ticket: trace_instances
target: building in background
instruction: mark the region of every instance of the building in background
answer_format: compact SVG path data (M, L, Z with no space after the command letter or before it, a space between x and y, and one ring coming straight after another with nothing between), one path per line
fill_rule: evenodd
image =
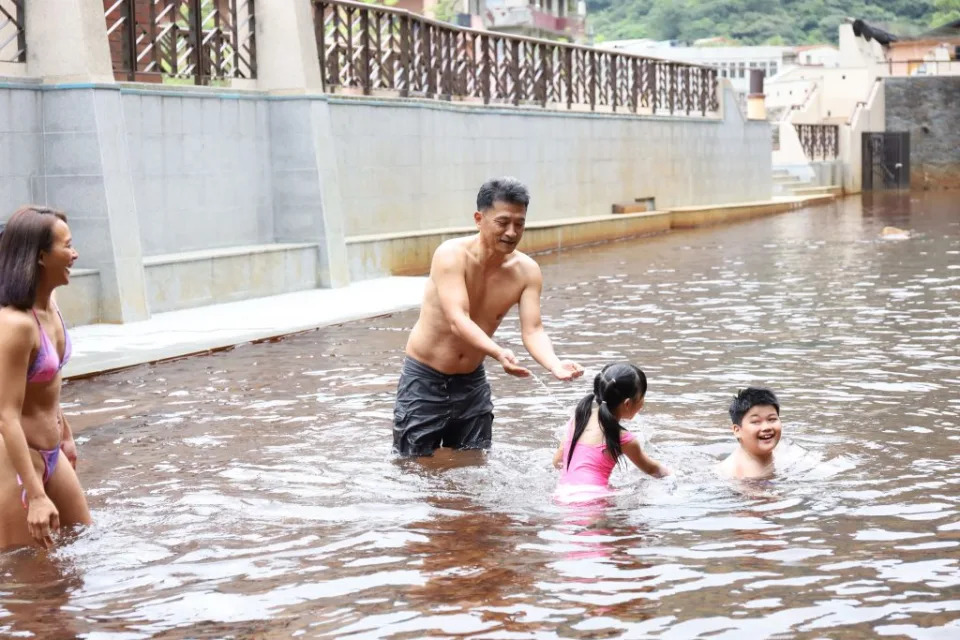
M728 78L735 91L744 96L749 92L749 77L751 68L763 70L767 78L777 75L784 68L798 64L798 53L796 47L782 46L732 46L721 44L724 40L710 39L702 40L693 46L681 46L671 41L640 40L607 41L598 45L600 47L645 56L716 67L721 78ZM823 64L830 58L827 51L815 58L818 64Z
M582 42L586 41L586 0L399 0L391 6L438 19L448 19L460 26L555 40Z

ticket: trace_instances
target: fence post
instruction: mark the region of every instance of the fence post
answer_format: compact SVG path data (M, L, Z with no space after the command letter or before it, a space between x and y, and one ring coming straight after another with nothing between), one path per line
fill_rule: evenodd
M126 22L125 52L127 55L127 63L128 67L127 78L130 81L135 81L137 69L136 30L136 19L135 0L125 0L127 12Z

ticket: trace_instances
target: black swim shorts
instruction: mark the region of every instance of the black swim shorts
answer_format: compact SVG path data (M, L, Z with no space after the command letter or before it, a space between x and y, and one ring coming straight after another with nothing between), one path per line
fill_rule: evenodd
M491 447L493 414L490 387L482 364L471 373L448 375L409 357L405 357L401 372L394 411L393 451L403 456L429 456L440 446L458 449L487 449Z

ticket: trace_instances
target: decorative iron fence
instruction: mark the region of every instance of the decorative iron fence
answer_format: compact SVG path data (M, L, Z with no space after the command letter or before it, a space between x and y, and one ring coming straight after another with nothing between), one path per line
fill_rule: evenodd
M717 69L558 42L455 27L397 9L342 0L313 0L316 36L325 91L356 90L368 94L378 90L396 91L400 96L473 99L484 103L527 104L572 108L583 107L661 114L707 115L718 111Z
M0 0L0 62L26 62L25 4L27 0Z
M234 78L252 79L256 77L255 21L254 0L104 0L105 14L115 77L122 80L162 82L164 78L190 78L197 84L209 84L211 80Z
M838 158L838 153L839 126L835 125L801 124L795 124L800 142L806 156L810 160L828 160Z

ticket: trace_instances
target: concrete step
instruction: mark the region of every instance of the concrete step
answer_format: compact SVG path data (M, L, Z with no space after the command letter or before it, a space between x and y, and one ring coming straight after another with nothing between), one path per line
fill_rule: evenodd
M794 195L842 195L842 187L838 185L826 185L824 186L807 186L790 188Z
M772 178L774 183L785 184L801 182L801 178L797 176L788 174L789 175L780 175L774 174Z

